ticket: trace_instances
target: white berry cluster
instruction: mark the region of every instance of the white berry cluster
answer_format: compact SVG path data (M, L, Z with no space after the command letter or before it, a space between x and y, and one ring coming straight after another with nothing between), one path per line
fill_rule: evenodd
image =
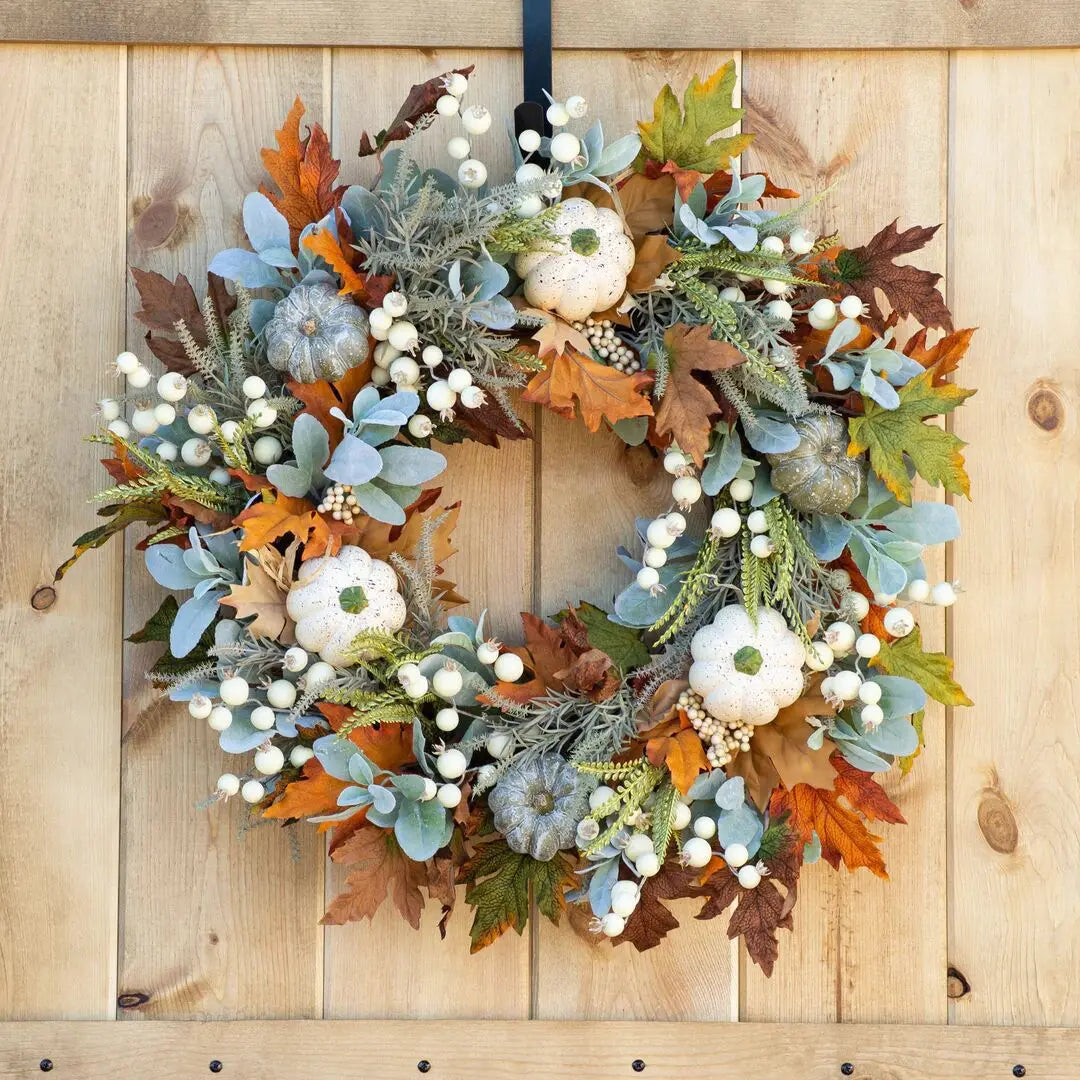
M733 505L719 508L714 512L710 521L710 529L721 538L728 539L738 536L744 527L751 533L750 550L758 558L769 558L776 549L768 532L768 522L765 512L759 509L749 511L744 519L738 507L749 502L753 494L753 482L745 477L736 477L728 484L728 493Z
M488 170L483 161L472 156L472 148L469 137L482 135L490 129L492 122L491 112L484 106L473 106L463 109L462 100L469 87L468 78L459 72L452 72L445 79L445 93L436 100L436 114L445 117L460 116L465 134L451 137L447 144L447 154L458 162L458 179L463 187L474 189L482 187L487 182Z
M115 398L101 399L99 409L109 432L121 438L152 436L177 421L177 409L189 392L189 381L179 372L165 372L155 385L158 402L142 397L136 401L129 421L123 417L123 401ZM203 467L211 463L215 447L206 437L218 428L226 441L233 442L240 434L240 422L235 420L219 422L214 410L205 404L195 404L184 417L193 435L181 444L160 436L154 451L166 463L178 460L191 467ZM267 385L261 377L253 374L244 381L242 389L246 400L246 415L255 429L267 429L277 421L277 410L266 400ZM115 360L115 372L125 378L129 388L137 391L146 389L152 380L151 374L134 353L125 350ZM252 450L254 459L265 466L278 462L283 452L281 441L272 435L264 435L255 440ZM225 468L219 466L212 469L210 479L223 486L233 480Z
M541 191L522 197L515 206L515 213L522 218L534 217L543 211L547 204L544 198L558 198L562 190L562 180L557 173L547 174L540 164L526 160L542 146L542 135L534 129L525 129L518 135L518 144L526 159L516 172L515 179L519 185L551 176L550 186L543 185ZM582 119L588 110L587 101L580 95L572 95L563 102L552 101L546 112L546 117L553 129L565 127L573 119ZM573 166L581 160L581 144L579 138L570 131L559 131L551 138L548 153L551 160L560 165Z
M323 495L322 500L317 507L317 513L329 513L334 520L339 520L348 525L353 524L355 515L359 512L359 504L353 493L352 486L335 483L329 487Z
M619 338L610 319L599 320L589 317L583 322L573 322L573 328L583 333L588 340L595 354L617 370L626 374L636 373L643 368L638 354Z
M685 531L687 527L687 521L682 513L675 511L659 517L650 522L646 530L646 546L643 556L643 566L637 573L636 580L640 588L651 590L661 590L659 569L666 564L668 557L667 551Z
M436 370L444 364L444 351L436 344L428 344L420 351L420 363L413 356L420 346L419 333L415 325L404 317L409 309L408 297L398 290L386 294L380 307L369 313L370 334L378 341L373 354L374 367L371 377L373 383L380 387L393 383L396 390L422 394L425 375L431 379L423 393L428 406L446 420L453 419L453 408L459 402L470 410L485 404L486 397L482 389L474 384L472 374L463 367L451 367L445 377L437 375ZM409 419L408 430L415 438L428 438L434 430L430 418L423 414L415 414Z
M260 687L253 687L240 675L227 672L212 696L202 693L194 694L188 704L189 715L198 720L206 720L211 729L220 733L232 726L234 719L233 710L254 703L247 720L255 730L267 732L266 740L254 751L253 774L245 780L232 773L224 773L217 782L218 796L226 798L239 793L247 803L259 803L269 790L263 778L274 777L285 767L285 752L272 742L278 719L277 710L289 711L297 700L298 684L286 677L275 679ZM335 669L321 660L309 665L309 654L297 645L286 650L282 658L283 674L303 675L300 685L306 692L324 685L335 677ZM289 751L288 762L298 770L315 755L309 747L296 743Z
M701 696L688 689L679 695L678 705L685 713L704 744L707 758L712 768L723 768L740 752L749 752L753 727L740 720L729 722L717 720L706 712Z
M689 813L683 827L689 824L693 835L683 841L679 860L684 866L697 869L706 867L717 853L711 847L718 830L718 818L706 813L689 821ZM742 887L748 889L755 888L769 871L761 861L751 864L748 848L743 843L730 843L719 853Z

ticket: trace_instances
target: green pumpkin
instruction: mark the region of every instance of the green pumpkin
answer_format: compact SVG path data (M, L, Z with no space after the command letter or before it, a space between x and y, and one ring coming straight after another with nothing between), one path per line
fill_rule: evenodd
M297 286L279 303L265 330L268 363L276 369L286 371L298 382L308 383L323 379L336 380L365 360L368 354L368 319L365 311L349 300L340 296L332 285L324 283Z
M799 445L790 451L767 455L771 466L771 483L776 490L787 496L792 508L807 513L838 514L847 509L859 494L862 481L861 467L858 460L847 456L849 442L847 424L841 416L831 411L800 418L793 423L800 437Z
M578 771L558 754L548 753L510 766L489 795L488 804L492 812L495 826L513 851L528 855L539 861L550 861L558 851L575 846L577 825L588 812L588 783Z

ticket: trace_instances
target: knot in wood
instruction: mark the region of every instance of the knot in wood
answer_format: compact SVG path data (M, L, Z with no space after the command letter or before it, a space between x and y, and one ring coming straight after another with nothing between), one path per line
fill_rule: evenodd
M979 804L977 815L979 827L990 847L999 853L1009 854L1016 850L1018 842L1018 828L1014 814L1007 801L998 791L991 789L984 792Z
M969 983L965 976L957 969L953 967L949 967L947 973L947 995L950 999L958 1000L970 993L971 988Z
M1027 399L1027 413L1029 418L1037 427L1046 432L1054 432L1061 427L1064 419L1064 405L1058 393L1047 385L1039 383Z
M30 602L33 609L39 611L47 611L53 606L57 598L56 590L51 586L41 586L34 590L30 599Z

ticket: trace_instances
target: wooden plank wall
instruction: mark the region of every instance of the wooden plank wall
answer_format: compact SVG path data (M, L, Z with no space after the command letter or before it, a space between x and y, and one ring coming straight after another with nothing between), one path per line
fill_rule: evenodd
M361 129L382 127L411 82L468 61L478 64L470 97L502 113L520 98L519 50L38 44L0 46L0 336L10 370L2 493L0 688L0 1019L409 1018L413 1017L1080 1025L1080 810L1075 796L1080 765L1080 612L1076 587L1080 384L1077 235L1080 225L1080 51L737 51L748 128L759 133L751 162L808 194L836 184L815 218L859 242L898 214L903 224L945 222L928 258L946 277L958 324L982 327L962 375L980 394L954 421L969 450L976 503L959 505L966 532L947 565L965 587L947 636L975 709L930 715L923 760L893 791L912 825L887 830L892 883L811 868L770 982L730 946L719 923L685 923L666 946L647 954L595 947L546 926L469 958L463 912L442 944L431 920L416 935L387 911L371 925L321 929L317 917L339 882L312 833L298 832L295 847L273 826L239 833L240 807L195 809L225 765L206 728L144 690L145 653L121 642L159 600L135 552L96 553L51 592L52 570L93 515L81 499L99 480L93 452L78 440L94 401L110 385L106 362L125 345L145 355L123 263L198 277L216 249L241 240L240 198L259 181L259 155L297 92L331 133L348 181L365 177L354 153ZM463 500L457 575L469 596L485 599L499 633L512 638L519 609L557 610L569 599L608 602L622 575L611 550L663 496L648 456L544 414L535 443L454 450L448 493ZM666 79L678 84L734 55L719 42L700 52L586 50L588 27L555 56L555 93L584 92L610 132L628 127ZM1042 4L1023 44L1075 37L1077 5L1062 0L1055 39ZM27 28L31 4L5 0L7 37L79 37ZM864 5L830 4L834 27ZM626 44L606 23L596 44ZM495 162L499 123L482 155ZM964 44L951 30L927 44Z

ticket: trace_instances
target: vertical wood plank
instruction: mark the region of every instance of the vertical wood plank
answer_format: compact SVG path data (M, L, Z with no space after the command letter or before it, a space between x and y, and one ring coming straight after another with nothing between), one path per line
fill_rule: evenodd
M812 211L811 221L822 233L838 229L849 244L863 243L897 215L903 225L931 225L946 220L947 56L941 52L859 53L752 52L744 55L744 126L759 136L746 155L751 166L767 170L775 181L812 196L835 182L836 190ZM893 881L885 883L864 873L838 875L825 865L807 868L801 883L793 936L782 935L780 956L772 980L764 980L756 966L745 964L742 1015L743 1020L812 1021L944 1022L946 1014L946 930L944 710L934 707L926 714L926 748L909 778L890 777L887 784L910 824L886 829L885 853ZM915 259L921 267L945 270L944 230ZM942 648L943 621L925 608L920 615L928 648ZM944 572L940 564L927 561L930 575Z
M327 928L325 1016L337 1018L386 1017L482 1017L520 1019L529 1015L529 942L511 933L473 958L468 954L471 910L464 904L462 888L444 940L438 938L438 906L429 904L418 934L386 903L372 922ZM455 536L459 553L449 567L449 576L459 582L474 617L486 606L492 633L509 640L519 637L518 613L532 607L533 442L504 442L499 450L474 444L446 448L448 471L439 479L445 502L461 500L462 508ZM338 49L333 54L333 144L347 181L370 183L375 169L371 158L358 163L355 156L362 130L373 132L385 128L412 84L451 69L476 64L465 104L488 106L496 119L488 133L473 140L473 153L487 164L492 178L509 175L513 163L503 121L521 97L520 53L509 50ZM445 141L462 130L457 118L439 120L421 137L421 162L452 172L455 164L445 152ZM343 888L344 869L332 864L327 871L327 899Z
M954 430L966 440L974 503L958 500L965 534L954 555L954 573L968 589L952 612L952 633L960 677L976 705L957 712L952 729L950 849L950 958L972 989L953 1004L951 1020L961 1023L1080 1024L1080 870L1080 813L1076 800L1080 753L1077 688L1080 683L1080 617L1076 601L1080 383L1078 286L1075 238L1080 232L1080 52L1075 51L961 53L953 57L951 274L953 301L965 323L982 327L962 372L964 385L980 387L978 396L955 416Z
M539 613L559 612L568 602L589 601L610 610L614 595L629 582L627 572L614 555L618 543L633 544L635 516L654 516L670 505L670 481L656 456L645 447L629 449L607 429L591 436L579 421L570 422L545 412L541 421L540 594ZM735 1019L737 973L734 952L719 922L695 923L693 902L682 902L672 907L681 925L660 948L639 955L630 945L590 944L564 926L541 925L538 944L536 1016L541 1019ZM592 116L601 118L608 140L635 129L636 120L651 117L653 99L666 81L680 92L692 75L706 76L731 57L730 52L604 52L583 50L555 52L556 95L582 94L590 103Z
M84 495L105 486L95 452L81 438L95 399L116 390L109 362L124 347L124 291L125 51L124 47L0 46L0 136L6 149L0 160L0 229L6 254L0 262L0 338L4 343L9 383L3 409L6 444L0 518L4 554L0 562L0 745L0 870L4 896L0 906L0 1019L101 1019L110 1016L116 981L116 925L118 872L122 554L119 546L91 554L53 588L53 569L69 556L72 538L99 523ZM64 237L62 253L48 238Z
M192 720L184 707L161 700L143 680L153 650L128 645L125 668L125 728L123 762L123 866L120 1016L144 1015L159 1018L315 1017L321 1014L321 959L322 843L312 830L296 829L296 856L287 835L270 825L239 834L248 814L238 799L200 810L195 805L214 789L218 774L232 767L206 724ZM168 275L186 273L201 296L208 260L221 248L242 242L241 200L263 177L258 150L272 141L296 93L308 104L307 120L321 118L323 89L323 54L318 50L132 48L130 60L129 131L129 263ZM132 553L126 601L126 631L136 630L161 601L161 592L144 571L140 554ZM148 361L141 326L131 320L128 345ZM143 995L149 999L137 1008L122 1008Z

